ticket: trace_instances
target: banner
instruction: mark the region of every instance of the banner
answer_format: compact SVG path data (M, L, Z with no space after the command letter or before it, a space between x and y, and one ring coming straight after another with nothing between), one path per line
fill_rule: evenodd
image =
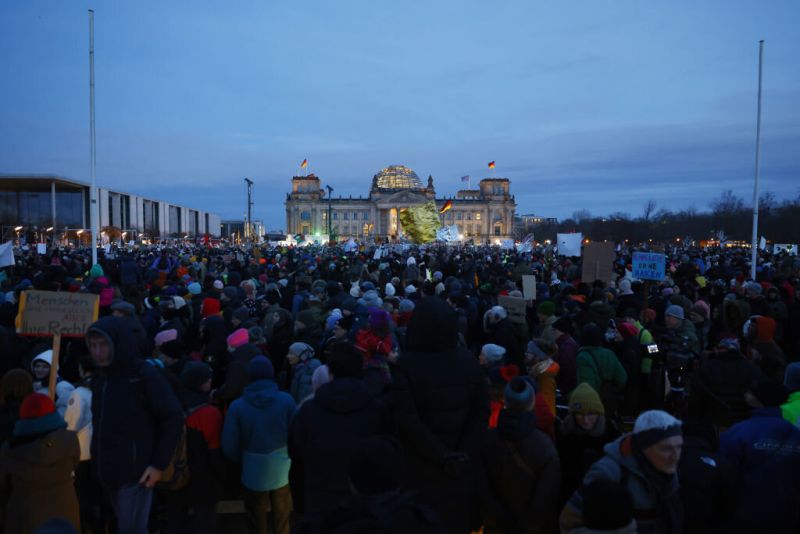
M763 235L760 239L759 248L761 251L766 250L767 246L767 242L765 237Z
M358 246L352 238L350 238L344 245L343 247L345 252L350 252L354 251L358 249Z
M665 273L666 258L664 254L640 252L634 252L632 263L632 277L635 279L660 281L664 279Z
M608 283L614 279L613 265L616 257L615 247L614 243L604 242L588 243L584 248L583 252L582 269L582 282L591 283L598 279Z
M564 234L558 233L557 237L558 255L563 256L574 256L581 257L581 245L583 238L582 233L572 233Z
M522 275L523 297L526 300L536 300L536 279L535 275Z
M436 239L442 241L449 243L456 242L459 240L459 234L457 225L452 225L448 226L445 226L436 231Z
M0 245L0 268L15 265L15 260L13 250L13 242L7 242Z
M403 232L408 235L412 242L419 244L428 243L436 239L436 232L441 226L438 211L433 201L429 201L424 203L406 208L400 210L398 216L400 220Z
M782 252L786 252L787 254L796 256L798 248L796 244L775 244L773 248L773 254L778 254Z
M16 320L16 330L19 335L45 336L83 337L91 324L97 320L99 311L99 297L95 294L74 293L49 291L27 290L20 294L19 311Z
M534 235L535 234L531 233L525 236L525 237L516 247L517 252L522 253L529 253L532 251L534 240Z

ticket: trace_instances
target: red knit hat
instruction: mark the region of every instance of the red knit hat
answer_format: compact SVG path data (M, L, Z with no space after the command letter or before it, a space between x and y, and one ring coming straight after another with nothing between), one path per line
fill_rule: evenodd
M638 335L639 330L635 325L628 323L623 322L617 324L617 329L624 340L625 339L629 339Z
M249 342L249 334L248 330L244 328L240 328L228 336L227 341L228 346L233 348L237 348Z
M55 412L56 410L54 402L46 395L38 393L34 393L27 396L23 401L20 407L20 419L36 419Z
M201 307L201 316L204 318L219 314L221 310L221 304L219 300L215 298L208 297L203 300Z

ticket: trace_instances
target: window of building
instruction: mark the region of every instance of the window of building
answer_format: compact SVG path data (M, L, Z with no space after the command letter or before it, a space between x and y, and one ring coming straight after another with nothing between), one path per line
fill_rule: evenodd
M369 212L364 212L363 215L363 220L369 220Z
M349 212L343 212L343 220L349 220Z
M481 213L479 212L478 211L475 215L475 219L476 221L480 221L481 219Z
M466 215L466 220L472 220L472 214L471 212L467 212Z
M308 234L310 233L310 229L309 226L303 225L301 231L302 234Z
M499 225L494 227L494 235L496 236L500 236L501 234L501 228Z
M308 211L304 211L300 213L300 216L301 220L310 220L311 218L311 213Z
M338 212L333 212L332 216L333 220L338 220Z
M354 210L352 217L353 215L353 220L358 220L358 216L359 216L358 212L355 212Z
M456 212L456 220L462 220L462 218L463 216L461 212Z

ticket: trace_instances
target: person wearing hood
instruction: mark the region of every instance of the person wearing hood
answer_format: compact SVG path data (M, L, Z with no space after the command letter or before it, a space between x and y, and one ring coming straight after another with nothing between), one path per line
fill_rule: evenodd
M31 363L31 369L33 376L33 384L34 392L46 395L48 395L49 383L53 354L53 350L49 349L40 353L34 357ZM62 418L66 410L68 401L71 394L75 389L73 385L59 376L56 379L55 399L56 407L59 414Z
M296 408L294 400L286 393L278 390L271 362L265 356L256 356L249 363L247 369L249 381L241 398L234 401L228 410L222 433L222 446L225 456L241 465L242 483L245 489L245 503L248 525L251 532L262 534L273 532L277 534L288 534L292 503L289 485L289 471L291 463L287 450L289 427Z
M294 332L294 320L290 312L282 308L273 312L272 330L267 333L268 350L269 354L268 356L272 363L277 377L285 376L285 356L288 352L289 346L292 344ZM279 384L283 390L288 386L284 383L279 381Z
M735 510L724 532L739 533L751 532L794 533L800 530L800 479L797 475L800 471L800 431L782 417L780 407L787 400L787 391L781 384L762 377L747 390L746 402L752 409L750 418L734 425L720 436L720 452L737 470Z
M126 322L119 317L105 317L92 324L87 332L86 342L96 370L91 382L93 426L91 453L101 484L106 488L116 512L119 533L145 533L155 485L159 482L173 455L183 428L183 415L179 402L166 380L155 367L138 358L134 336Z
M140 356L144 356L151 353L153 345L149 338L146 330L136 313L136 308L132 303L122 300L117 300L112 303L111 307L112 315L119 317L125 318L128 322L136 338L139 345Z
M606 480L620 484L630 491L633 501L634 514L639 534L674 533L683 532L683 511L678 482L677 471L683 441L680 421L669 414L658 409L641 413L636 420L632 433L626 434L604 447L605 456L594 464L585 475L582 485L571 497L562 511L560 521L561 531L570 531L584 525L584 489L597 480Z
M227 342L228 330L222 318L218 316L212 316L203 319L200 327L201 349L202 360L211 366L214 373L214 387L218 387L226 374L229 356L227 349Z
M527 374L536 381L536 390L546 401L549 411L555 416L556 412L557 378L560 371L559 364L553 359L557 352L556 344L543 339L537 339L528 342L525 353Z
M507 384L505 394L505 407L500 413L497 428L489 431L484 441L481 454L488 478L489 496L484 517L484 533L546 533L555 531L557 523L559 490L561 481L559 456L550 438L537 429L533 410L535 402L534 390L528 381L520 377L515 377Z
M383 405L371 396L363 379L363 358L359 351L349 343L339 343L334 346L327 364L331 380L317 389L313 397L304 403L297 413L291 424L289 451L292 462L291 486L294 502L299 513L311 518L322 515L351 494L347 471L348 459L354 446L364 439L388 433L389 427L386 411Z
M579 486L590 466L602 457L604 446L620 436L612 422L606 419L604 407L597 392L587 383L581 383L573 391L569 398L569 410L567 415L559 425L556 435L556 445L561 458L570 460L561 463L562 484L561 499L562 504L570 497Z
M408 455L407 484L419 491L420 502L429 506L438 513L449 532L468 532L481 521L477 516L478 489L481 469L479 457L483 435L488 425L490 411L486 379L476 358L465 349L458 347L458 316L443 299L425 296L417 305L408 328L408 351L399 358L396 368L393 402L399 437Z
M64 518L76 530L80 530L79 506L71 474L80 462L80 447L75 433L67 430L63 418L59 415L53 402L48 396L34 392L25 398L20 407L20 418L15 425L12 439L0 449L0 494L6 496L4 524L5 532L17 534L33 533L46 522L54 518Z
M241 327L227 337L228 364L225 375L225 383L212 392L212 398L226 406L232 402L241 395L248 381L247 374L248 365L252 358L261 355L259 349L249 342L249 331Z
M286 356L286 360L291 370L291 375L290 392L296 403L300 403L304 399L313 391L312 384L312 379L314 371L323 364L316 358L315 349L306 343L296 342L290 346Z

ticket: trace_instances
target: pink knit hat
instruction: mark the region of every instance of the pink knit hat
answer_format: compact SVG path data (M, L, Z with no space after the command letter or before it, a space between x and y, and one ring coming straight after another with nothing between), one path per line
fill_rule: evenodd
M244 328L240 328L231 334L227 337L227 345L232 348L237 348L248 343L249 341L249 334L248 330Z

